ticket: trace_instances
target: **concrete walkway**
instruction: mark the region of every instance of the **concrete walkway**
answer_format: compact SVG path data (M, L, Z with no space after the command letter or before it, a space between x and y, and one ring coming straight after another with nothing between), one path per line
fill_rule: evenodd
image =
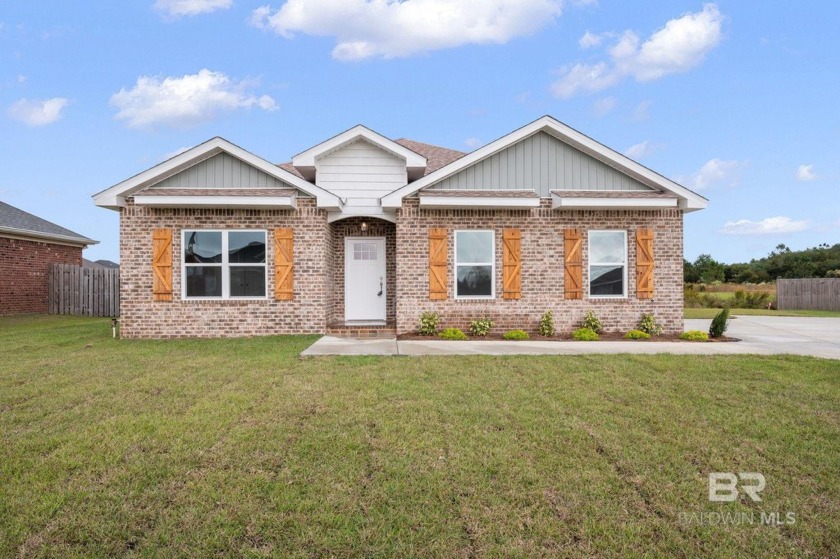
M707 355L736 354L793 354L840 359L840 318L820 318L740 316L731 321L727 335L741 339L741 342L723 343L661 342L627 342L521 341L464 341L373 339L353 339L324 336L304 351L302 356L334 355L563 355L631 353L636 354L653 354L658 353ZM710 320L685 320L685 330L708 330Z

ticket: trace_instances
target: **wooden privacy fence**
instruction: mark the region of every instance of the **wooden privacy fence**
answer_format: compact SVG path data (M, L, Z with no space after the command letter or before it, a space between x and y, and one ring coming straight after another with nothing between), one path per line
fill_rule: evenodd
M777 309L782 310L827 310L840 311L840 278L814 278L812 279L778 279L776 283L777 293Z
M119 269L96 269L64 264L53 264L50 268L48 282L49 310L50 314L114 317L119 316Z

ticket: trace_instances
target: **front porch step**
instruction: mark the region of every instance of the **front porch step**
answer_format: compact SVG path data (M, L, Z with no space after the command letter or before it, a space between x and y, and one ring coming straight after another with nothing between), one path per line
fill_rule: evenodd
M392 338L396 337L396 329L395 324L389 323L382 325L359 325L340 323L334 323L328 325L326 329L326 334L330 336L353 338Z

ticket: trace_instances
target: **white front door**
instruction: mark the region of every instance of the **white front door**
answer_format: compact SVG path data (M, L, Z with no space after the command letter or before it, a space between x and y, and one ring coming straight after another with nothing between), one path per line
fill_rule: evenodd
M345 321L355 321L384 322L386 318L386 272L385 237L345 237Z

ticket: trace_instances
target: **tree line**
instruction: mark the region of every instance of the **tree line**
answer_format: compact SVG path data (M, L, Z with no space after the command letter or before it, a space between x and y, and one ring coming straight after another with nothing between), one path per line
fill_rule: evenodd
M702 254L693 262L684 259L684 283L712 283L716 282L739 283L760 283L773 281L779 278L811 278L840 277L840 243L830 246L826 242L815 247L797 251L793 251L784 244L780 244L764 258L753 259L748 263L725 264L717 261L708 254Z

